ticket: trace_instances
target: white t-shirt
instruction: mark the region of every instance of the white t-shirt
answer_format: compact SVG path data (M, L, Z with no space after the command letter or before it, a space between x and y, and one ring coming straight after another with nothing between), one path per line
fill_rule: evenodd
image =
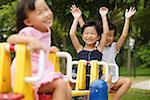
M114 42L111 44L112 45L104 48L102 54L103 52L102 61L105 61L109 63L116 63L115 59L117 54L116 47L116 42Z

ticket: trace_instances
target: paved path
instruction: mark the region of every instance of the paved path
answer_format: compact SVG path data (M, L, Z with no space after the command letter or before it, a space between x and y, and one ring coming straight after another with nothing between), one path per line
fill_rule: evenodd
M141 89L150 90L150 80L144 80L146 81L142 81L133 83L131 87L134 88Z

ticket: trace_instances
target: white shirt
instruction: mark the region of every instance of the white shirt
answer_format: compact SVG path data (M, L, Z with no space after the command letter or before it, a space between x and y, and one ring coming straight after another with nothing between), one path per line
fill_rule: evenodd
M109 63L116 63L115 59L117 54L116 47L116 42L114 42L111 44L112 45L104 48L102 54L103 52L102 61L105 61Z

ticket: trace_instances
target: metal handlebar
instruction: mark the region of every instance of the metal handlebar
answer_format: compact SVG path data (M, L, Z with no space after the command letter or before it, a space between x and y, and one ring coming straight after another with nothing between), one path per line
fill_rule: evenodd
M109 63L109 74L113 75L112 76L112 83L114 83L118 81L119 77L119 68L117 64Z
M42 50L40 50L39 59L39 70L37 76L32 77L34 76L29 77L25 77L25 82L37 82L41 80L44 72L46 56L45 52ZM6 43L5 46L5 50L8 52L12 52L16 50L17 46L18 45L14 45L12 44Z
M40 50L39 59L39 70L37 76L32 77L34 76L30 77L25 77L25 82L37 82L41 80L44 72L45 64L45 59L46 61L45 57L46 59L46 55L44 51L42 50Z
M72 71L73 65L78 65L79 63L79 61L72 61L71 67L72 65L71 69ZM76 79L73 79L72 77L72 73L71 71L71 76L70 80L72 83L76 83Z
M99 65L104 65L105 71L105 77L104 81L106 81L107 83L109 75L109 71L108 64L107 63L103 61L99 61L98 64ZM79 61L72 61L72 67L74 65L78 65ZM72 76L70 80L72 83L76 83L76 79L73 79Z
M58 52L55 54L59 57L65 57L67 60L67 64L66 69L67 67L66 77L63 79L67 81L70 80L71 76L72 68L71 69L72 60L72 56L67 52Z
M109 75L109 71L108 64L107 63L103 61L99 61L98 64L99 65L105 65L103 66L105 70L105 74L104 74L105 76L104 79L105 77L104 81L107 82L108 80Z

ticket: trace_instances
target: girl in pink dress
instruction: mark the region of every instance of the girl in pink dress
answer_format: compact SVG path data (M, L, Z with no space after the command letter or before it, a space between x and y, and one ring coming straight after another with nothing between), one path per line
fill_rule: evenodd
M18 5L17 8L17 28L18 34L12 35L8 38L7 42L14 44L22 43L26 44L30 47L31 53L32 73L33 76L36 76L38 72L38 66L39 50L42 49L46 52L46 56L49 53L51 44L51 32L50 27L52 26L53 22L53 14L51 10L45 2L44 0L21 0ZM62 79L63 74L54 72L54 68L50 61L49 63L48 57L46 60L45 66L43 79L38 82L33 83L36 95L37 93L41 94L44 93L48 93L52 94L52 99L55 100L71 100L71 90L70 86ZM15 59L14 59L11 70L12 72L12 80L14 76L13 75L15 72ZM39 99L37 95L36 96L36 100L38 100Z

